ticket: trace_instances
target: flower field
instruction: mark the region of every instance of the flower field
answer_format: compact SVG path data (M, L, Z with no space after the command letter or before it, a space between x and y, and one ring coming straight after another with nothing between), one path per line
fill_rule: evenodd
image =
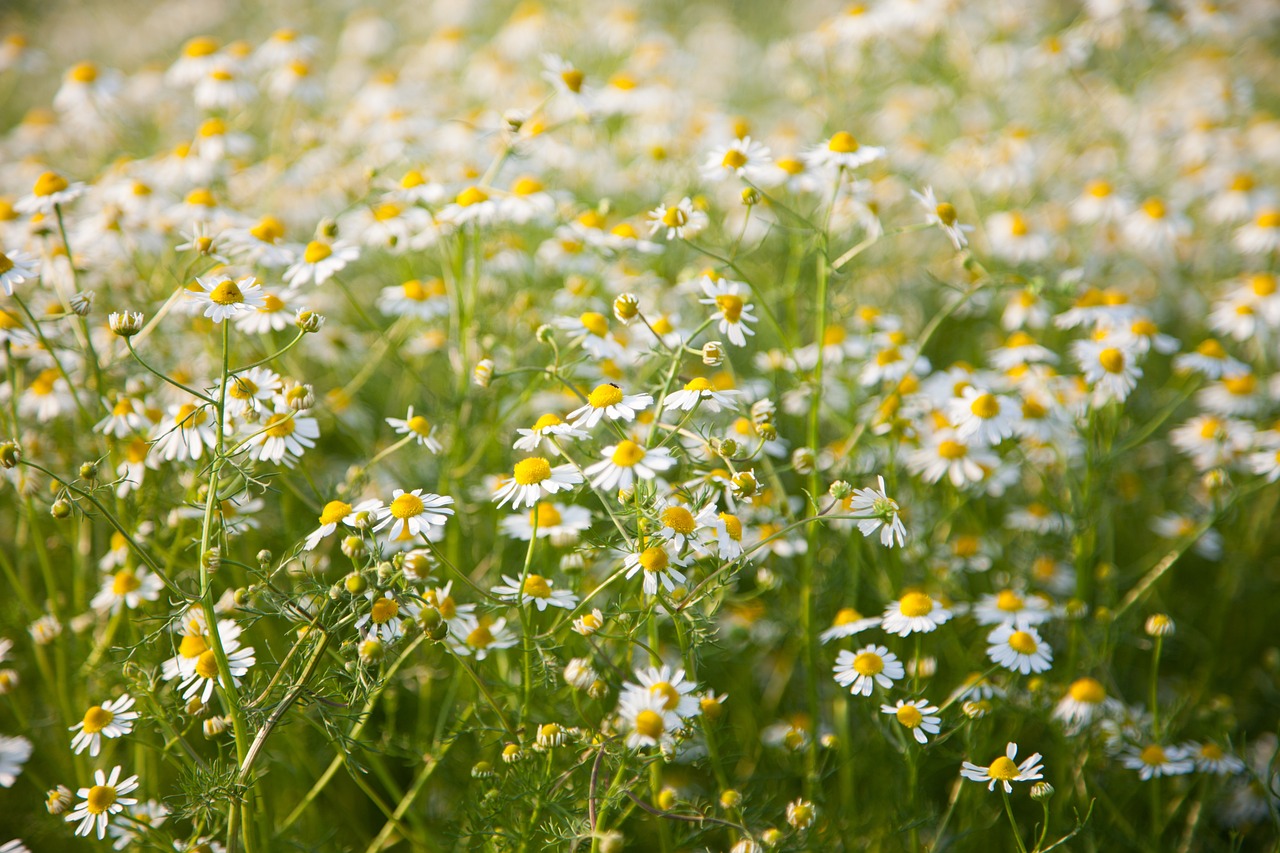
M1280 372L1280 13L1265 0L793 3L262 3L163 1L0 7L0 853L59 851L931 851L1213 853L1280 850Z

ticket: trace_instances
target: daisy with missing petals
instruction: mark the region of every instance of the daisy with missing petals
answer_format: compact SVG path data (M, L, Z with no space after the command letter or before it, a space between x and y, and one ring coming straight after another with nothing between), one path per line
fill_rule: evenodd
M78 755L87 747L91 757L97 757L100 751L102 738L118 738L132 731L134 721L141 715L132 709L136 701L126 693L120 697L89 708L82 721L68 729L78 733L72 738L71 747L74 753Z
M308 242L301 256L288 268L282 277L292 291L308 283L313 283L318 286L328 280L358 258L359 248L339 242L330 243L322 240Z
M413 406L409 406L405 419L387 418L386 422L400 435L412 435L419 446L425 446L430 452L438 454L442 451L442 447L438 440L431 436L435 426L421 415L414 415Z
M983 767L967 761L962 763L961 775L967 779L978 782L988 782L988 790L993 791L997 783L1003 784L1005 794L1012 793L1012 782L1031 782L1042 778L1041 755L1037 752L1020 763L1015 762L1018 748L1017 744L1008 742L1004 756L997 757L989 766Z
M926 221L930 224L938 226L952 243L958 252L968 245L966 233L973 230L973 226L959 224L956 210L950 203L938 201L931 187L925 187L923 194L912 191L912 195L922 204L926 211Z
M212 276L196 278L200 291L189 291L191 300L203 308L203 315L212 319L215 324L247 312L262 309L265 305L265 298L261 286L257 284L254 277L245 277L235 281L229 276L220 273Z
M378 524L372 529L377 532L390 525L387 539L395 541L406 528L411 536L426 535L431 526L443 527L454 510L449 507L454 503L454 498L430 493L424 495L422 489L416 489L411 492L396 488L391 505L377 509Z
M882 713L893 715L902 726L909 730L916 741L922 745L927 743L927 734L939 734L941 718L936 715L940 709L929 704L927 700L922 699L909 702L899 699L895 705L884 704L881 708Z
M881 545L892 548L895 541L900 548L905 544L905 528L899 516L899 506L895 501L887 496L883 476L878 476L878 488L855 489L850 498L850 514L864 516L856 522L861 534L869 538L879 529Z
M905 666L884 646L868 645L855 652L843 650L839 653L834 667L835 681L848 689L855 695L870 696L876 684L885 689L891 688L895 682L905 676Z
M746 346L746 336L756 334L748 324L754 324L759 320L752 312L754 306L746 302L739 294L739 290L742 285L738 282L725 279L713 279L709 276L704 276L701 280L701 286L706 298L700 299L701 304L714 306L717 310L712 319L719 321L718 330L737 346Z
M691 411L701 403L702 407L712 412L719 412L721 405L730 406L733 402L733 397L742 393L736 390L717 390L709 380L703 377L698 377L685 384L681 390L668 394L664 402L664 410L678 409L687 412Z
M620 698L617 713L628 733L626 741L627 748L661 747L674 745L674 733L682 727L681 718L673 711L667 708L667 698L661 694L642 691L627 691Z
M670 593L686 581L686 576L676 567L685 567L688 563L669 553L667 543L651 545L640 552L627 554L624 560L626 570L626 578L630 578L643 569L643 589L646 595L657 596L659 583Z
M847 607L839 610L833 620L831 627L820 634L820 642L825 644L837 639L847 638L880 625L882 621L881 617L864 617L855 608Z
M571 610L577 605L578 597L566 589L553 589L554 581L540 575L531 573L527 575L523 583L519 579L503 574L504 584L492 587L491 592L501 599L510 601L519 606L528 603L534 604L541 613L549 606Z
M691 239L705 228L709 220L708 215L703 211L695 208L690 198L686 196L676 204L669 207L664 204L660 204L646 215L650 223L650 235L656 235L665 230L666 239Z
M1164 776L1183 775L1192 772L1195 768L1195 760L1185 753L1182 747L1176 746L1167 747L1152 742L1144 747L1131 746L1120 760L1126 768L1138 771L1140 779L1144 781Z
M19 284L36 277L38 268L38 261L35 257L20 251L0 252L0 286L7 295L13 296L13 285Z
M716 182L734 175L750 182L757 183L769 174L768 166L772 163L771 151L765 146L747 136L728 145L715 148L709 153L702 170L703 178Z
M637 478L651 481L661 472L668 470L677 463L668 449L659 447L647 450L631 440L623 440L617 444L605 447L602 452L604 459L586 468L585 473L591 480L592 487L606 491L630 488Z
M553 467L545 457L530 457L515 463L511 478L503 483L493 496L500 508L510 499L513 510L524 506L533 508L543 496L569 490L583 482L583 476L570 463Z
M804 156L811 168L834 170L839 168L854 169L882 158L885 154L884 147L867 146L861 145L852 134L845 131L838 131L827 141L809 149Z
M635 419L637 413L653 404L653 397L647 393L624 395L620 387L612 382L597 386L588 396L587 403L569 414L567 419L574 428L592 428L603 418L618 421L629 422Z
M376 513L383 508L382 501L375 499L368 499L353 506L341 500L328 501L323 508L318 518L319 526L306 537L305 550L314 550L321 541L335 531L339 522L350 527L357 527L362 520L371 521Z
M994 663L1024 675L1046 671L1052 667L1052 650L1040 637L1036 629L1030 626L1020 628L1009 624L1002 624L991 631L987 638L988 646L987 655Z
M513 445L514 449L532 453L539 451L546 440L552 438L559 440L576 440L588 437L590 433L577 429L554 414L548 413L540 416L529 429L519 428L515 431L521 436Z
M113 815L121 813L125 806L134 806L137 802L136 798L124 796L139 788L136 774L120 781L122 769L118 764L112 770L109 777L101 768L95 772L95 785L78 789L77 796L84 800L64 818L68 822L80 822L74 833L78 836L90 836L96 824L98 838L104 840L108 823Z
M916 632L926 633L931 632L951 618L952 613L927 594L919 591L911 591L902 596L899 600L891 603L887 606L883 616L882 628L888 633L904 637Z
M1202 744L1192 741L1178 745L1183 754L1194 761L1199 772L1225 776L1232 776L1244 772L1246 766L1244 761L1237 756L1226 752L1223 748L1211 742Z

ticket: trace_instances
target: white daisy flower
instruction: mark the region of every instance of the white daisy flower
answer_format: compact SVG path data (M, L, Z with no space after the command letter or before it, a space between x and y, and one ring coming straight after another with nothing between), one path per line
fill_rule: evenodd
M91 601L90 606L99 613L117 613L123 608L138 609L144 601L157 601L163 588L163 583L159 577L145 569L123 568L113 574L106 575L103 579L101 588Z
M13 210L19 213L28 215L37 214L51 215L55 213L55 206L65 206L79 197L87 190L83 182L69 182L63 177L53 172L47 171L40 174L34 183L31 194L20 198L13 206Z
M439 278L433 278L426 281L415 279L407 280L402 284L382 288L377 303L378 309L388 316L408 316L426 320L447 315L449 311L449 299L445 282Z
M550 539L553 545L566 547L577 543L581 534L592 525L592 512L584 507L541 501L528 512L508 516L500 522L504 534L527 542L534 535L535 523L537 537Z
M973 225L959 224L957 212L952 204L945 202L939 202L934 193L932 187L926 186L922 194L912 190L912 194L926 210L926 221L939 227L952 243L957 252L968 245L967 232L973 231Z
M572 611L577 604L579 598L567 589L553 589L554 581L541 575L529 573L522 584L520 579L502 574L504 584L492 586L491 591L496 597L513 602L517 607L527 603L533 603L541 613L548 607L557 607Z
M904 637L917 632L929 633L951 618L951 611L925 593L917 591L905 593L899 600L890 603L885 610L881 627L888 633Z
M479 226L486 225L497 220L501 211L499 203L491 197L490 191L480 186L473 185L465 188L455 196L454 201L441 209L436 217L438 222L450 225L461 226L471 222Z
M580 347L595 359L616 359L622 356L624 351L623 344L610 332L608 318L604 314L589 310L576 317L560 317L552 321L556 327L573 333L569 343Z
M1233 237L1233 244L1237 250L1245 254L1264 254L1274 252L1280 247L1280 211L1272 207L1259 211L1254 220L1237 229Z
M280 406L260 424L254 424L249 427L254 432L249 440L251 459L281 463L289 467L309 449L314 447L320 433L318 422L315 418L286 406Z
M0 787L7 788L12 787L21 773L24 765L32 753L33 747L30 741L20 736L13 737L0 735Z
M401 600L394 595L391 590L386 590L381 597L372 592L369 595L371 601L370 612L361 615L354 625L360 636L376 636L384 643L391 643L403 635L405 621L416 619L421 607L411 601Z
M355 528L362 519L372 521L383 507L382 501L375 499L368 499L353 506L341 500L333 500L326 503L318 517L319 526L305 537L305 550L314 550L324 538L332 534L340 523Z
M133 723L141 715L132 709L136 701L126 693L118 698L90 707L86 712L82 721L68 729L77 733L72 739L71 748L77 756L87 747L91 757L97 757L100 751L102 738L118 738L133 731Z
M746 302L739 294L742 283L725 279L714 279L710 276L703 276L700 282L705 298L698 300L703 304L714 306L717 310L712 318L719 321L718 330L737 346L746 346L746 337L755 334L750 325L756 323L759 319L752 313L753 305Z
M1141 747L1132 746L1122 755L1121 762L1126 768L1138 771L1140 780L1146 781L1165 776L1190 774L1195 768L1195 760L1179 746L1166 746L1156 743L1151 743Z
M575 428L572 424L567 423L555 414L547 413L540 416L529 429L520 428L516 430L520 438L513 444L513 448L531 453L538 452L547 439L552 438L558 440L576 440L589 437L589 433Z
M883 158L886 152L883 147L861 145L852 134L840 130L825 142L809 149L804 155L804 159L811 168L822 170L833 170L840 168L851 170Z
M644 691L628 691L621 695L616 713L620 719L623 727L628 733L625 741L628 748L635 749L646 747L669 747L674 744L675 734L682 726L682 720L675 712L667 708L667 698L663 694Z
M1064 723L1068 733L1075 733L1095 720L1113 714L1121 708L1121 704L1116 700L1108 697L1104 686L1096 679L1086 676L1075 680L1055 707L1052 717Z
M420 415L415 416L413 406L409 406L405 419L390 418L386 419L387 424L391 426L398 435L412 435L419 446L425 446L430 452L438 454L442 451L442 446L439 441L432 436L435 426L424 417Z
M1052 667L1052 650L1041 638L1035 628L1028 625L1020 627L1010 624L1001 624L992 630L987 637L988 646L987 655L994 663L1024 675L1046 671Z
M393 499L389 505L377 509L378 524L372 529L376 532L391 525L386 537L391 540L397 540L406 529L411 536L426 535L431 527L443 527L454 511L450 506L455 502L452 497L428 493L424 495L422 489L415 489L410 492L396 488L393 493Z
M973 608L973 612L980 625L1011 625L1019 628L1038 625L1050 618L1049 602L1037 595L1025 596L1014 590L1007 588L993 594L985 594Z
M1123 402L1136 385L1143 372L1137 365L1135 354L1107 339L1075 341L1072 345L1072 353L1084 374L1085 381L1091 385L1103 400L1112 400Z
M652 480L660 473L673 467L677 463L668 449L659 447L647 450L635 442L625 438L617 444L605 447L602 452L604 459L586 468L585 473L591 480L592 487L605 491L630 488L637 479Z
M726 512L720 512L717 518L719 522L713 526L714 538L718 548L717 556L722 560L735 560L743 554L743 538L744 528L741 519L736 515Z
M993 791L997 783L1001 783L1006 793L1012 793L1012 782L1031 782L1042 778L1041 754L1036 753L1026 759L1019 764L1016 760L1018 745L1009 741L1004 755L997 758L987 766L980 766L967 761L962 762L961 775L967 779L978 782L989 782L988 790Z
M568 422L575 428L592 428L603 418L616 421L630 422L635 419L637 412L644 410L653 404L653 397L647 393L624 395L620 387L612 382L597 386L588 396L588 402L570 413L567 417Z
M684 385L681 390L668 394L664 402L664 410L678 409L686 412L691 411L701 402L702 407L712 412L719 412L721 405L732 406L733 398L742 392L735 390L717 390L709 379L697 377Z
M1209 379L1219 379L1225 376L1237 375L1248 372L1248 366L1229 355L1217 340L1210 338L1202 342L1191 352L1183 353L1175 357L1173 364L1175 370L1197 372Z
M994 445L1011 436L1018 416L1018 407L1007 398L970 385L964 388L961 397L950 401L949 412L957 437L967 443L985 446Z
M646 215L650 222L650 235L656 235L665 230L666 239L692 239L705 228L709 220L705 212L695 208L690 198L686 196L676 204L669 207L664 204L660 204Z
M136 774L121 781L122 768L118 765L112 769L109 777L101 768L95 771L95 784L91 787L81 787L76 795L84 800L64 818L68 822L79 822L75 832L77 836L89 836L96 826L98 839L105 839L106 829L111 817L122 812L126 806L134 806L137 802L136 798L125 796L139 788Z
M261 287L252 276L235 280L226 274L220 273L212 276L196 278L200 291L188 291L190 300L198 307L203 307L203 315L212 319L214 323L219 323L265 306L265 297Z
M907 459L908 468L920 475L926 483L935 483L946 476L954 487L961 488L968 484L981 482L998 466L999 460L994 453L984 447L971 447L959 439L954 430L944 429L933 434L924 446L909 453Z
M478 618L469 614L458 616L456 630L454 624L450 623L450 631L447 638L451 649L457 654L464 656L474 656L477 661L484 660L490 652L502 649L510 648L516 644L517 638L507 627L507 621L504 617L493 620L486 616Z
M988 241L995 256L1014 264L1035 263L1044 260L1049 254L1052 248L1049 238L1043 234L1033 230L1031 224L1021 212L1001 212L993 215L987 219L986 230Z
M37 277L39 265L38 259L22 251L12 250L6 252L0 252L0 286L7 295L13 296L13 286Z
M1111 183L1103 179L1096 179L1089 182L1082 193L1072 203L1070 208L1071 216L1075 221L1083 223L1111 223L1119 221L1129 214L1133 204L1124 196L1116 191Z
M834 677L836 682L849 689L851 694L870 696L876 684L885 689L891 688L896 681L905 677L905 668L898 658L885 647L872 644L864 647L855 652L843 650L838 654L834 669Z
M670 553L668 543L662 542L650 545L640 552L629 553L624 557L625 576L629 579L643 569L643 589L646 595L654 596L658 594L659 582L669 593L686 581L686 576L676 567L684 567L688 564L677 556Z
M273 331L281 331L295 323L295 309L277 295L263 291L263 305L255 311L240 313L234 320L237 330L251 334L267 334Z
M295 259L285 272L283 278L292 291L308 283L313 283L318 286L327 281L359 257L359 248L342 242L329 242L321 240L313 240L306 245L300 256Z
M1181 744L1177 747L1182 754L1192 759L1195 763L1197 771L1222 776L1232 776L1244 773L1247 764L1239 757L1226 751L1213 742L1202 743L1191 741Z
M899 516L899 505L887 495L883 476L878 476L878 488L855 489L849 500L849 515L867 515L856 522L860 532L869 539L879 529L881 545L887 547L893 547L895 541L900 548L905 544L905 528Z
M220 676L216 652L210 648L202 652L195 660L190 672L184 676L179 686L183 699L189 701L198 696L203 703L208 703L213 692L215 684L225 689L225 683ZM240 680L256 662L253 646L241 648L238 639L227 640L224 634L223 649L228 662L228 668L234 684L239 687Z
M820 642L825 644L837 639L841 639L856 635L872 628L880 626L882 621L881 617L865 617L854 608L848 607L838 610L830 627L819 635Z
M707 180L718 181L735 175L753 183L758 183L768 175L768 167L772 162L771 151L765 146L747 136L726 145L715 148L709 153L702 169L702 175Z
M895 705L881 705L882 713L893 715L902 726L909 730L916 741L921 744L927 744L927 734L939 734L941 718L936 715L940 708L929 704L927 700L922 699L909 702L899 699Z
M503 482L492 497L500 508L510 500L514 510L524 506L533 508L543 496L566 491L583 482L583 475L570 464L552 467L547 459L535 456L521 460L514 465L511 477Z
M701 544L694 537L699 531L719 526L720 520L714 502L708 503L692 511L685 505L665 497L659 499L655 505L654 509L660 528L653 534L672 543L678 553L682 552L688 543L699 549Z
M698 685L687 679L685 669L673 670L666 664L659 667L652 666L635 670L635 681L624 683L622 691L623 695L638 694L661 697L664 710L674 713L682 720L687 720L701 713L701 703L696 695Z

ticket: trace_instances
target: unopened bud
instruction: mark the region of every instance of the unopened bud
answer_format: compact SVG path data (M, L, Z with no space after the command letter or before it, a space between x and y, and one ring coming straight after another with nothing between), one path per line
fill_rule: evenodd
M741 195L741 200L744 205L750 207L759 204L761 197L759 191L752 187L747 187L742 190Z
M853 487L846 481L839 480L832 482L827 493L834 499L842 501L849 497L853 491Z
M140 312L125 311L111 313L108 318L108 323L112 332L121 337L129 338L142 331L144 324L144 315Z
M727 438L714 443L713 448L716 452L724 458L730 459L737 455L740 449L737 441L731 438Z
M81 317L87 317L91 312L93 303L96 296L95 291L83 291L72 295L69 299L68 303L72 311L77 315Z
M1055 789L1050 783L1041 781L1033 784L1030 791L1030 795L1032 799L1039 802L1044 802L1054 797Z
M237 607L243 607L249 603L251 599L251 594L249 588L241 587L236 589L233 595L233 600Z
M381 661L385 656L385 647L381 639L375 636L366 639L361 642L358 647L358 655L361 662L367 665Z
M711 367L715 367L719 366L724 362L726 355L724 347L722 343L718 341L709 341L702 346L702 358L704 365Z
M633 293L623 293L616 298L613 303L613 311L614 315L619 321L625 325L630 323L639 313L639 300Z
M665 811L669 811L677 804L677 794L675 790L669 786L662 788L657 797L656 805Z
M772 422L763 422L756 426L757 431L761 438L766 441L773 441L777 439L778 435L776 427Z
M791 462L794 469L799 475L807 475L813 472L816 466L816 456L812 448L800 447L794 450L791 457Z
M326 317L314 311L304 307L299 309L295 316L295 326L304 333L313 334L319 332L326 322Z
M348 592L354 595L358 595L364 593L368 587L368 583L365 577L359 572L351 572L344 580L344 585Z
M71 514L72 510L72 506L70 502L64 498L59 498L51 504L50 512L53 518L61 520L68 518Z
M548 324L541 324L535 331L535 339L540 343L547 345L551 343L554 338L554 328Z
M726 789L720 793L719 801L722 808L727 809L734 809L738 807L742 800L742 796L737 790L731 789Z
M0 444L0 466L6 469L10 469L16 466L21 456L21 450L19 445L14 439Z
M228 727L226 717L215 715L203 721L203 731L206 738L213 738L224 733Z
M731 480L731 485L734 496L740 499L747 500L759 493L759 483L754 475L754 471L743 471L733 476Z
M79 469L79 477L83 480L92 482L98 480L98 466L96 462L84 462Z
M473 373L473 383L479 387L484 388L488 388L492 379L494 368L494 362L490 359L486 358L478 362Z
M1152 615L1146 620L1145 627L1145 631L1149 636L1156 637L1165 637L1173 634L1175 629L1174 621L1166 614L1158 613Z
M267 549L262 549L257 553L256 558L260 566L264 568L270 565L273 560L273 553Z
M219 547L215 546L205 551L201 557L201 565L210 573L217 572L221 565L221 551Z
M301 382L288 388L285 395L288 406L294 411L304 411L311 408L316 404L313 386Z
M46 808L49 813L53 815L61 814L73 805L74 801L72 793L66 786L60 785L48 791L46 795Z
M363 540L359 536L351 535L344 538L341 545L342 553L354 561L356 561L363 557L366 551L366 546Z

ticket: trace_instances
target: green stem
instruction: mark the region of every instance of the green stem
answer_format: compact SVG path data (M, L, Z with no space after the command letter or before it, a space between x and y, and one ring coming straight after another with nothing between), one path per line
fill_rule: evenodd
M1028 853L1022 839L1018 825L1013 813L1009 794L1002 790L1002 797L1005 811L1008 817L1018 849L1022 853Z

